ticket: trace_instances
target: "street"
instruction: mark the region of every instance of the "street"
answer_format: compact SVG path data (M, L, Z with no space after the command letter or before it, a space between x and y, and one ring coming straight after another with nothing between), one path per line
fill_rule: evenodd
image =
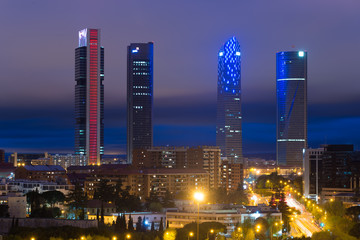
M294 228L294 232L292 229L291 234L292 236L297 237L304 235L308 237L311 237L314 232L318 232L322 230L314 223L312 215L308 212L307 212L304 206L299 203L292 197L288 195L286 198L287 203L289 207L294 208L300 211L302 213L299 215L293 215L294 220L291 224L292 228ZM300 231L300 236L299 234Z

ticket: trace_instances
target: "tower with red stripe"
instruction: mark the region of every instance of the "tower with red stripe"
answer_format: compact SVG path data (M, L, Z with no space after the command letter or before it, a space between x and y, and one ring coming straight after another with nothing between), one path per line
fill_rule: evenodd
M100 43L100 29L84 29L79 32L79 45L75 52L75 78L76 82L75 91L75 118L76 122L75 133L75 153L77 154L86 156L86 162L81 163L84 165L100 164L103 153L104 140L104 126L103 122L104 116L104 88L103 84L104 76L104 49Z

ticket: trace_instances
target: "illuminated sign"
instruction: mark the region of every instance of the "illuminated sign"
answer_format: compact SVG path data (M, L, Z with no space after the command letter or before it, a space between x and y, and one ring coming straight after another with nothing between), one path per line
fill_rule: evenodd
M136 47L136 49L134 49L133 48L132 53L137 53L139 51L139 47Z
M82 29L84 30L79 31L79 47L87 46L87 29Z

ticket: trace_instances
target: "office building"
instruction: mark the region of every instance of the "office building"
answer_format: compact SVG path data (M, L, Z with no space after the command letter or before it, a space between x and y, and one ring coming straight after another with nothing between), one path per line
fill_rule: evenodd
M217 100L217 111L216 134L216 145L220 147L221 151L221 156L226 158L234 163L243 163L242 150L242 126L241 97L241 55L239 43L234 36L223 45L218 54L218 77Z
M152 120L153 114L153 43L149 42L150 43L133 43L128 46L127 75L127 162L131 164L132 158L133 150L143 148L151 148L153 144L153 124Z
M353 145L349 144L343 145L324 145L324 152L322 158L322 188L353 188L352 183L352 173L351 169L352 161L352 154L354 150Z
M307 198L311 198L320 202L322 202L336 199L337 196L346 196L353 195L359 187L360 181L360 152L354 151L353 145L347 144L340 145L324 145L320 148L316 149L304 149L304 173L303 177L304 187L304 194Z
M308 149L304 149L303 163L303 169L304 171L303 176L304 194L306 198L309 198L318 201L318 198L321 191L320 187L321 181L321 177L320 179L322 167L322 158L324 150L324 148L310 149L312 148Z
M101 45L100 38L100 29L84 29L79 32L79 44L75 51L75 82L76 80L75 92L75 154L86 156L87 164L100 164L104 149L104 91L103 80L104 82L104 49Z
M286 52L278 52L276 56L276 78L277 100L277 150L277 165L302 166L303 153L303 149L307 148L307 53L303 51L288 51Z

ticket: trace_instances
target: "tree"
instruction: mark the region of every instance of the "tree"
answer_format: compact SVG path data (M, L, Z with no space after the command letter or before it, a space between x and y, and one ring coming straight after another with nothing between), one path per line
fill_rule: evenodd
M217 222L204 222L199 225L199 239L204 239L208 237L211 239L209 240L215 240L216 235L219 240L221 235L217 233L221 233L219 232L225 233L226 231L226 227L224 224ZM197 224L194 222L187 224L181 229L178 229L177 237L175 238L179 240L188 239L189 233L190 232L196 233L197 229ZM213 234L209 234L211 229L215 230L214 231ZM165 233L168 231L166 229ZM197 238L192 238L195 239Z
M347 209L346 210L346 215L351 217L352 221L357 222L359 222L360 220L360 206L354 206L352 207L351 207Z
M154 232L155 230L154 220L151 224L151 232Z
M164 229L163 223L164 225L163 221L163 217L161 217L160 222L159 228L159 232L162 232Z
M136 224L136 230L137 232L141 232L142 230L142 219L140 215L138 218L138 220Z
M335 238L331 235L331 233L327 231L323 231L321 232L317 232L312 235L312 240L331 240Z
M40 193L39 194L38 189L35 190L37 191L32 191L27 193L26 196L27 202L31 207L31 212L35 211L36 209L40 209L41 205L44 200Z
M85 209L87 205L87 196L84 192L82 188L79 184L76 184L74 189L70 191L68 195L66 197L66 201L69 208L75 210L75 218L78 219L84 219L85 217Z
M8 205L0 205L0 217L2 218L6 217L10 217L8 210L9 209Z
M98 184L96 191L94 194L94 199L97 199L103 201L101 202L106 202L113 201L116 197L114 191L115 193L115 189L110 183L109 185L109 180L102 178Z
M131 213L129 216L128 225L128 229L129 231L133 231L134 229L133 224L133 220L131 216Z
M121 221L120 229L123 231L125 231L127 228L125 214L122 214Z
M55 204L59 202L61 202L60 203L65 201L65 196L62 192L58 191L54 190L56 191L48 191L43 193L42 196L44 199L46 203L50 205L50 207L54 207Z
M358 223L354 225L349 232L349 235L356 237L359 237L360 235L360 223Z
M244 204L244 205L248 204L248 200L247 193L246 195L243 189L242 190L242 186L243 185L239 184L236 190L236 191L231 192L228 194L228 198L230 202L230 203L239 204Z
M335 216L343 217L345 214L346 210L342 202L337 200L336 201L330 202L326 202L324 205L324 207L328 214Z
M151 202L148 208L149 211L154 212L161 212L163 208L162 204L159 202Z
M228 203L227 193L226 188L215 188L217 189L212 189L210 190L210 194L215 203Z
M243 239L248 240L254 240L255 238L255 234L253 230L251 229L250 229L245 236L245 238Z
M150 195L147 199L146 197L145 207L150 211L158 211L162 209L162 205L160 200L158 196L158 193L152 189L150 192Z
M176 239L177 231L174 229L167 229L163 234L163 239L166 240L174 240Z
M169 190L166 189L165 195L164 196L161 202L162 206L165 208L171 208L175 207L174 199L172 194L171 194Z
M123 232L121 230L121 223L122 219L120 215L118 215L116 219L115 226L114 224L115 228L115 232L119 233Z
M135 195L131 195L130 192L130 186L125 187L127 188L121 190L120 193L120 197L118 197L115 199L115 203L117 208L117 211L124 212L140 211L143 210L141 201L139 197Z

